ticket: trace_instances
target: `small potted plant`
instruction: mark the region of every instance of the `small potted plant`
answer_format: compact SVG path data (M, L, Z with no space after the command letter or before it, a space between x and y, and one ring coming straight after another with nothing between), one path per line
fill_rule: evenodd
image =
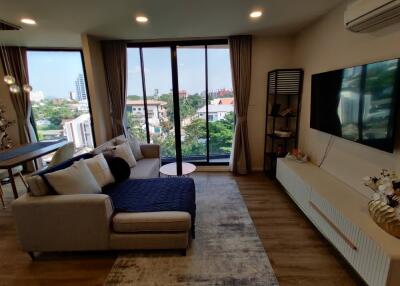
M400 180L394 171L389 171L386 169L382 169L379 176L369 177L364 177L364 184L374 191L372 198L368 205L369 212L374 221L384 230L394 236L400 239Z

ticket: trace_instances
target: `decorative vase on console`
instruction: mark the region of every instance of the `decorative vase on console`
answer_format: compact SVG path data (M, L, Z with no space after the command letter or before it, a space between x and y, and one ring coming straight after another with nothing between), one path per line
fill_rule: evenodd
M379 176L369 177L364 177L364 184L374 191L372 198L368 205L369 212L374 221L383 229L390 234L400 239L400 180L394 171L391 172L383 168Z
M4 106L0 106L0 151L4 151L4 150L12 148L13 146L12 140L9 137L7 131L8 128L16 122L8 120L5 116L5 111L6 113Z

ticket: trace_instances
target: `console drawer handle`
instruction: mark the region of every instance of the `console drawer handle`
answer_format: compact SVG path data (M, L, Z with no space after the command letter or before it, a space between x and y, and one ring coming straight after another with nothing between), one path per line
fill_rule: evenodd
M352 249L357 251L357 248L352 242L329 218L312 202L309 202L310 206L329 224L338 234Z

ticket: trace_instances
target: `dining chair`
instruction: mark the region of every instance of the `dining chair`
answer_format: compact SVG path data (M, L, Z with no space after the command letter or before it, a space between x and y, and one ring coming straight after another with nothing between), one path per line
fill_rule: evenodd
M5 204L3 195L5 194L1 185L1 181L8 178L9 176L8 170L6 169L0 169L0 199L4 208L5 208ZM28 186L22 174L23 169L22 165L20 165L13 168L12 169L12 174L14 175L18 175L25 186L27 189L28 187Z

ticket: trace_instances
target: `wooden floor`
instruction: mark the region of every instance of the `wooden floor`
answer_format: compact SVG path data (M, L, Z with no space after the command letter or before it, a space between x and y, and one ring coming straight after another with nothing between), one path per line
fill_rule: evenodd
M279 186L261 174L256 174L235 178L242 194L279 281L280 285L307 285L330 286L362 285L361 281L327 241L317 231ZM12 199L10 187L6 186L8 207L4 210L0 209L0 285L101 285L112 266L117 254L112 252L46 254L41 256L34 263L30 260L29 256L21 251L18 245L15 228L10 210L9 204ZM202 181L207 180L209 186L221 176L231 176L227 173L199 173L195 175L201 177Z

